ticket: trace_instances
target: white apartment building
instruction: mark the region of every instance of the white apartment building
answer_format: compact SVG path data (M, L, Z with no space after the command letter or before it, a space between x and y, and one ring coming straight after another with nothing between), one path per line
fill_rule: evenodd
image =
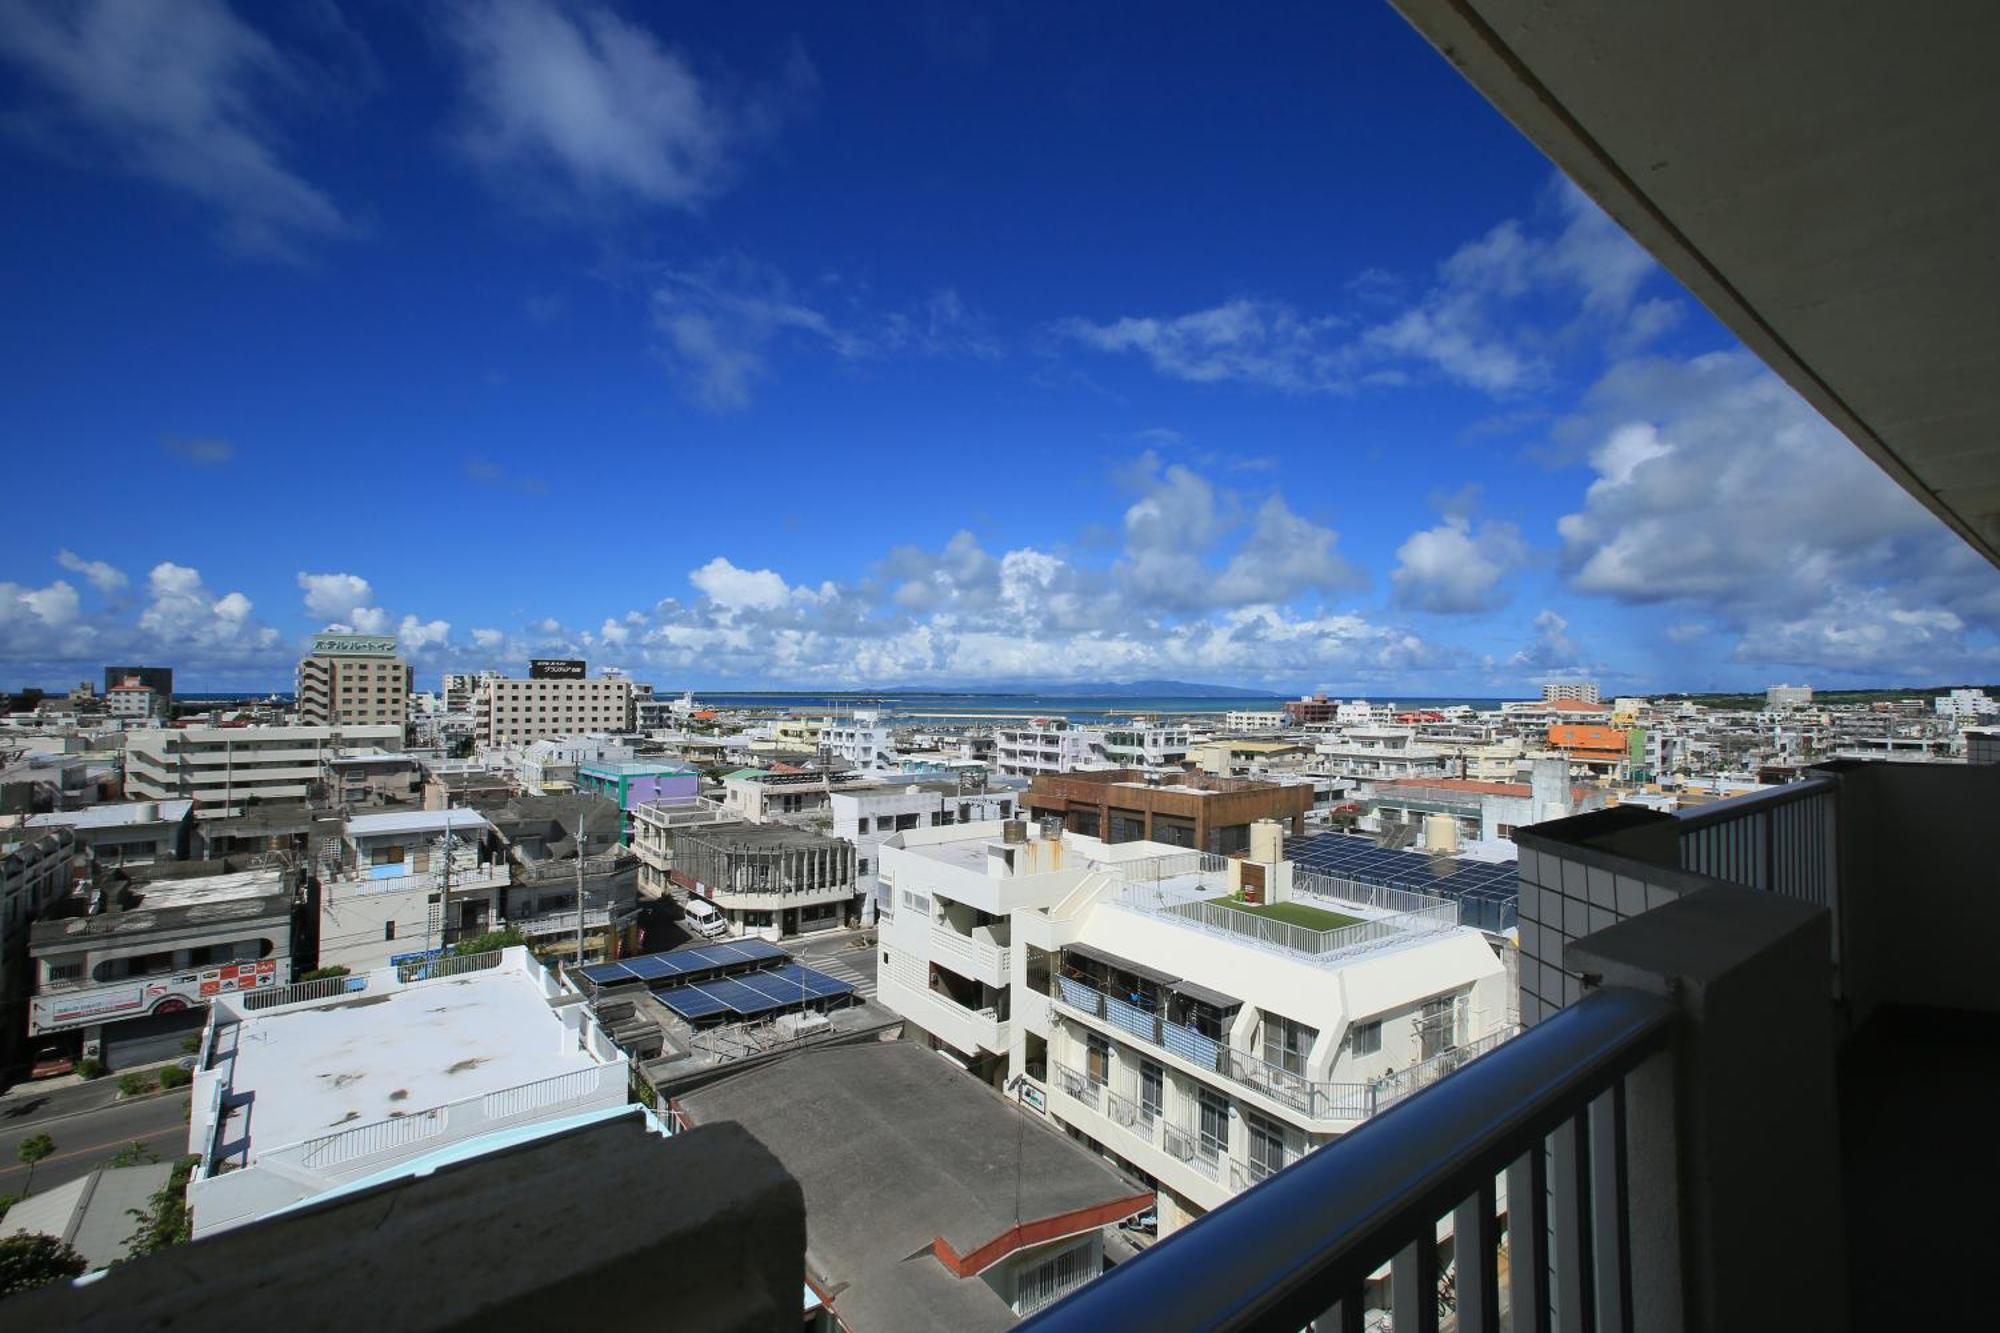
M125 781L127 796L145 800L192 799L197 819L240 814L251 801L303 801L320 778L323 761L349 749L400 749L404 733L402 721L392 723L324 726L197 727L135 730L126 734Z
M1590 703L1601 703L1600 688L1596 682L1584 681L1560 681L1544 683L1541 688L1542 702L1572 701Z
M623 678L526 678L492 677L483 680L473 709L479 718L479 739L489 747L520 745L544 737L597 733L623 733L633 729L633 682Z
M1795 686L1787 684L1769 686L1766 691L1766 706L1770 709L1809 707L1813 699L1813 688L1808 685Z
M830 756L864 768L887 767L896 761L896 750L893 730L883 722L879 711L858 710L849 718L830 717L824 720L818 735L818 746Z
M852 844L856 851L856 890L871 914L875 908L880 843L897 832L1012 819L1020 795L1012 791L961 793L957 783L933 780L877 789L834 793L830 799L832 836Z
M393 811L349 816L338 842L328 841L320 868L319 966L345 966L357 972L423 958L442 949L450 941L475 936L495 927L501 914L499 896L511 880L510 868L489 822L475 810L449 809Z
M1178 767L1187 760L1191 742L1190 729L1182 722L1086 729L1092 759L1114 767L1129 768L1161 768Z
M1225 715L1225 729L1232 732L1250 732L1283 730L1290 724L1283 710L1230 710Z
M722 807L734 817L757 823L786 821L824 826L831 822L831 797L835 792L870 789L882 786L887 780L882 774L818 771L782 773L747 768L724 775Z
M1071 727L1064 719L1043 719L997 725L993 732L992 763L995 771L1003 774L1031 777L1039 773L1063 773L1082 765L1089 757L1089 736L1085 730Z
M1405 726L1356 726L1345 729L1315 746L1322 768L1330 774L1356 781L1396 780L1412 777L1445 775L1455 759L1451 748L1419 742L1412 728Z
M197 1055L187 1151L198 1158L186 1192L196 1239L249 1223L342 1187L392 1174L423 1171L533 1138L536 1126L569 1128L599 1118L650 1114L628 1104L628 1061L581 1003L564 1003L564 988L522 947L497 953L312 982L260 996L218 996Z
M1078 727L1062 719L1042 719L1006 724L994 728L993 770L1004 774L1031 777L1039 773L1063 773L1088 765L1141 768L1177 767L1187 760L1192 736L1185 723L1154 723L1112 727Z
M1938 716L1960 719L2000 716L2000 701L1993 700L1981 690L1966 688L1952 689L1948 695L1940 696L1934 701L1934 709Z
M153 718L164 719L166 711L165 703L154 689L133 678L129 678L107 688L104 697L110 717L126 720Z
M1224 859L1141 841L1112 846L1073 833L1045 839L1017 822L901 832L882 846L880 951L878 1000L903 1016L911 1034L1158 1184L1160 1231L1171 1231L1509 1036L1507 972L1482 933L1459 926L1455 903L1317 878L1281 861L1278 825L1257 825L1250 860ZM1225 905L1219 899L1244 890L1326 911L1329 930L1304 929Z

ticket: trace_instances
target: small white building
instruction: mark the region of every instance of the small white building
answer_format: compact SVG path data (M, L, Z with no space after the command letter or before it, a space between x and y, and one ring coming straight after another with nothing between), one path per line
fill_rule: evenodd
M1229 710L1225 716L1225 729L1231 732L1254 732L1283 730L1290 724L1283 710Z
M849 718L827 717L819 730L818 746L830 756L862 768L888 767L896 761L897 754L893 730L883 722L878 710L858 710Z
M856 848L856 889L872 918L876 893L880 843L897 832L1013 818L1020 794L1010 790L990 792L961 792L957 782L931 780L898 786L834 794L831 798L832 821L830 833Z
M587 1009L521 947L496 953L309 983L256 997L226 996L215 1004L197 1056L187 1151L198 1158L187 1194L196 1239L249 1223L340 1188L362 1186L448 1155L459 1159L604 1116L627 1113L628 1062Z
M500 917L499 893L510 881L510 868L487 818L472 809L394 811L349 816L338 843L329 842L321 868L318 964L360 971L421 958L444 947L447 923L452 940L490 930Z

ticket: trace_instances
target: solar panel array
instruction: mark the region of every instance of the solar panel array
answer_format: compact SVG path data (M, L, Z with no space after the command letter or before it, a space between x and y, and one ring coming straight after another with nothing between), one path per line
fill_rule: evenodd
M1384 848L1367 838L1330 832L1286 838L1285 856L1303 869L1368 884L1410 889L1460 900L1462 922L1496 932L1514 926L1518 894L1517 865L1512 861L1494 862L1435 856L1423 852Z
M747 1018L820 1000L852 995L854 988L851 984L789 961L777 968L707 981L683 984L658 992L659 1000L689 1022L732 1015Z
M595 988L635 981L653 986L753 969L791 957L787 951L765 940L746 939L685 947L669 951L585 967L579 973Z

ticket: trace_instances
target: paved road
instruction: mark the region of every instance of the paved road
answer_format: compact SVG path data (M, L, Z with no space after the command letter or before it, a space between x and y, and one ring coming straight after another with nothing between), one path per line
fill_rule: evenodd
M0 1103L0 1193L19 1195L28 1173L19 1163L17 1148L21 1139L45 1132L55 1141L56 1152L36 1166L33 1181L35 1191L83 1176L135 1140L144 1142L165 1161L186 1152L188 1091L183 1090L170 1094L109 1105L90 1105L83 1109L66 1109L67 1103L54 1107L29 1107L35 1099L9 1098Z
M857 994L864 1000L873 1000L876 996L879 955L873 947L859 948L854 947L859 935L854 932L843 932L838 935L806 942L795 947L793 952L802 963L855 986Z

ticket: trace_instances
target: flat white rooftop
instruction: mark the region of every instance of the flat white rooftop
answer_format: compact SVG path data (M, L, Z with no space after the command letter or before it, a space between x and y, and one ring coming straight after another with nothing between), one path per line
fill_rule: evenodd
M258 869L185 879L151 881L140 886L143 911L265 896L284 892L285 871L281 869Z
M440 833L447 830L460 831L490 828L488 822L479 812L469 809L414 810L350 816L346 822L346 831L352 837L366 837L402 833Z
M248 1139L250 1164L261 1149L280 1147L346 1127L363 1125L603 1064L579 1045L532 979L514 967L501 967L374 996L362 994L348 1001L245 1016L234 1031L233 1061L228 1073L229 1101L241 1103L226 1111L229 1140ZM218 1047L227 1050L229 1041L218 1033Z
M71 810L32 815L25 821L28 827L68 827L80 829L95 829L177 822L186 817L194 805L190 799L112 803Z

